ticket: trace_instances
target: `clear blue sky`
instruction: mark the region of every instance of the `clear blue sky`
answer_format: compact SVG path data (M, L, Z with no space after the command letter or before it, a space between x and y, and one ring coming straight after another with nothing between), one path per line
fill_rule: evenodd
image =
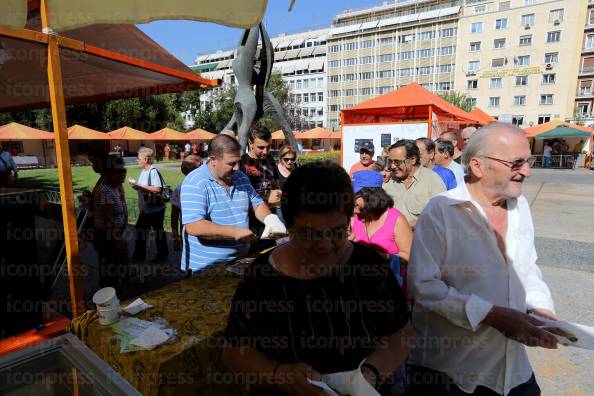
M199 53L210 52L219 49L230 49L235 48L242 33L241 29L227 27L205 22L183 21L158 21L138 26L149 36L167 50L186 64L191 65ZM287 11L291 0L268 0L268 7L264 20L268 33L272 36L282 33L293 33L310 29L318 29L330 26L332 19L336 14L348 8L359 9L381 4L383 0L297 0L291 13Z

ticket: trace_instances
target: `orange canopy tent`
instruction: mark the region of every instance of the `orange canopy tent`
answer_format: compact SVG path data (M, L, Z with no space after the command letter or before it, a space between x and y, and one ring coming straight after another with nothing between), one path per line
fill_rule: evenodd
M474 108L473 110L468 113L476 119L481 120L483 125L490 124L490 123L497 122L497 120L486 113L479 108Z
M536 125L532 127L523 129L527 137L531 138L535 137L540 134L547 132L559 126L565 126L580 130L581 131L593 133L594 129L588 127L566 122L558 119L556 119L542 124Z
M133 128L125 126L123 127L107 133L107 134L111 140L152 140L151 134L137 130Z
M272 139L275 140L285 140L285 136L283 131L282 130L278 130L272 133ZM294 135L296 139L299 139L299 135L300 137L302 133L303 132L293 131L293 135Z
M185 140L189 140L186 134L167 127L155 132L150 134L151 138L149 139L156 141L166 141Z
M29 127L18 123L13 122L0 127L0 141L19 140L54 140L54 134L50 132L45 131Z
M77 124L72 126L68 128L68 140L110 140L109 135L106 133L97 131Z
M333 132L329 130L319 127L317 127L302 133L295 137L298 139L341 139L341 132Z
M216 134L207 131L200 128L191 131L185 134L185 137L190 140L210 140L216 136Z
M429 91L418 84L413 82L401 88L369 100L341 111L342 125L355 124L391 123L413 120L431 121L435 115L440 121L451 121L464 124L484 124L480 120Z

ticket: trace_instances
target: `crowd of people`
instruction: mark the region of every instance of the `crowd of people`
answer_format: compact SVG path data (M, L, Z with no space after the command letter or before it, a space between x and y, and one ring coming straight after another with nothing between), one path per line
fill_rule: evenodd
M539 317L556 320L552 297L538 270L530 208L522 193L522 183L530 174L530 148L522 130L509 124L495 123L482 128L462 130L463 150L458 147L457 134L445 133L437 139L398 140L374 159L375 149L368 141L360 146L360 160L348 173L334 162L311 162L297 167L298 150L287 145L280 150L277 162L270 155L271 134L264 128L255 128L250 132L248 152L242 153L234 133L221 133L209 142L207 159L189 153L180 165L185 179L171 195L173 248L182 250L180 267L190 275L262 251L243 273L233 299L224 337L223 363L255 395L325 395L322 389L311 383L330 373L355 372L365 395L540 395L524 346L557 347L556 337L539 327ZM128 218L122 186L127 172L120 157L93 159L94 168L101 176L92 194L95 229L100 230L96 245L100 262L125 265L128 257L121 235ZM152 228L157 234L157 262L167 257L168 249L163 228L163 178L154 166L152 149L142 148L137 155L142 175L128 182L138 191L139 213L134 260L145 260L147 231ZM102 285L122 280L106 277Z

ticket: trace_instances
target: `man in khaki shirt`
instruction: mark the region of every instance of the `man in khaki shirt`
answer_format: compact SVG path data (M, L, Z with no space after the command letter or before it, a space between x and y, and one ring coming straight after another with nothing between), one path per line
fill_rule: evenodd
M440 177L434 172L422 166L420 162L420 154L417 146L414 140L400 140L389 147L389 156L391 163L390 168L392 172L393 178L383 185L384 190L392 197L395 203L394 207L400 211L406 218L413 229L417 219L431 198L437 194L446 191L446 187Z

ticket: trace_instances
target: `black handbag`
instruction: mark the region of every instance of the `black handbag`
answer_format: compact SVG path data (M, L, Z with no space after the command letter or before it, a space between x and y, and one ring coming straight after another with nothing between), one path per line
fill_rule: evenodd
M148 185L151 186L151 171L154 169L157 173L159 177L161 184L161 191L156 193L154 192L145 191L144 196L144 201L147 206L161 206L165 204L170 201L171 197L171 187L165 184L164 180L158 169L154 168L149 170L148 181Z

